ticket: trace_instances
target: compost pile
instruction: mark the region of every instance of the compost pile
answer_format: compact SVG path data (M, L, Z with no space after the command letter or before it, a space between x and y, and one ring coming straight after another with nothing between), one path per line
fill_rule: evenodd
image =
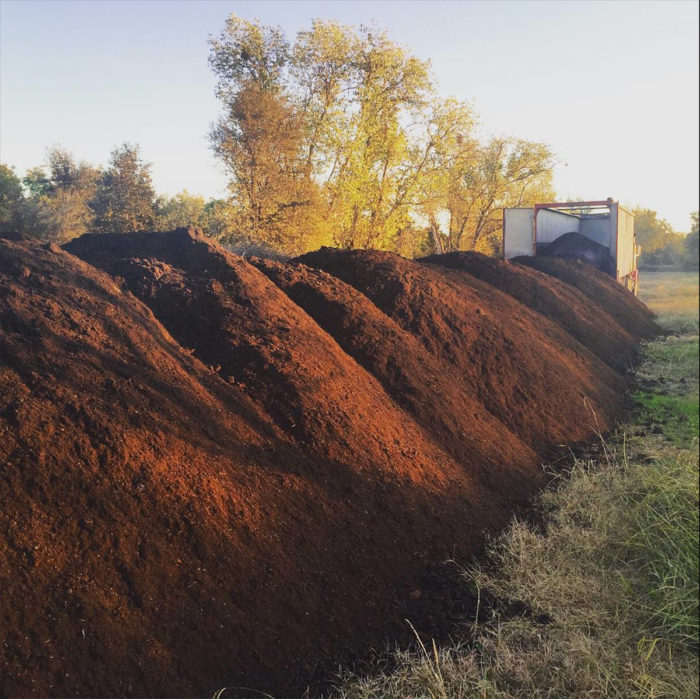
M556 260L543 272L473 256L413 262L384 252L323 250L290 262L238 258L190 229L171 232L81 237L64 247L0 239L0 696L207 696L222 686L243 686L293 697L338 660L355 657L386 638L407 639L406 617L424 634L439 635L444 620L426 601L425 570L449 557L473 554L540 485L542 460L559 444L580 442L613 425L626 387L620 357L633 362L638 341L656 331L651 317L636 299L606 278L585 282L579 266ZM616 352L603 350L608 337Z
M548 244L538 245L538 255L570 260L577 260L595 268L604 273L615 273L616 266L614 261L610 256L609 248L577 232L573 231L562 235Z
M453 252L424 258L421 261L463 271L488 283L505 292L535 311L552 320L612 368L623 373L635 364L637 358L635 336L651 337L658 332L649 311L632 296L623 292L624 302L620 308L614 299L609 305L606 294L608 283L620 287L607 275L590 279L596 273L588 265L581 270L582 276L589 277L588 283L602 283L601 289L586 295L576 286L561 280L555 276L547 276L525 266L471 252ZM621 323L630 315L630 305L634 307L633 314L641 313L638 324L633 324L628 331L609 314L617 312ZM562 264L548 260L544 263L550 269L567 269L571 275L576 272L571 264ZM544 272L545 267L537 267Z

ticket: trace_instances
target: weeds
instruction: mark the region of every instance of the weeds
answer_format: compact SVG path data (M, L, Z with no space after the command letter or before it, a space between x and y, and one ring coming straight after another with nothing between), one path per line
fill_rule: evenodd
M698 693L698 364L698 335L664 339L648 344L637 378L640 388L635 397L640 405L631 423L602 445L602 461L575 460L569 473L558 476L535 505L548 521L545 532L515 520L507 532L491 545L487 564L470 568L464 581L481 596L501 601L491 605L490 617L474 626L467 644L429 650L421 639L417 653L399 652L391 671L379 671L368 677L344 675L335 695L346 698L413 697L695 697ZM693 325L693 315L686 313L683 328ZM523 612L514 616L513 607Z
M504 602L493 609L489 620L477 627L471 645L430 651L421 643L419 654L400 653L395 671L366 678L345 678L339 697L550 697L593 696L688 697L697 695L698 601L698 454L651 436L608 444L609 465L577 460L569 476L542 495L539 507L549 515L545 534L517 520L491 548L488 567L471 568L467 583ZM514 617L506 611L513 601L529 613Z

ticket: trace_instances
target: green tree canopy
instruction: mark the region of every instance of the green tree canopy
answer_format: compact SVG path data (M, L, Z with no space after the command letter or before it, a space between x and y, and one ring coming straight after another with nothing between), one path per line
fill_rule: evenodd
M675 232L667 221L659 218L657 212L646 208L638 207L632 210L635 216L635 233L638 243L641 247L641 253L639 261L640 265L675 264L684 256L684 235Z
M30 171L28 178L35 174L35 179L24 179L33 183L30 188L34 193L31 199L34 209L34 225L36 233L43 238L64 242L89 231L94 218L90 203L96 192L99 170L84 162L77 163L70 152L60 147L55 147L48 150L47 159L49 175L42 178L42 170Z
M155 201L155 228L160 231L173 230L178 227L197 226L203 226L205 219L205 209L206 203L204 197L197 195L191 195L186 189L172 197L158 196Z
M0 231L5 232L22 232L23 224L22 210L24 205L24 194L21 180L16 174L13 168L0 163Z
M671 238L677 235L673 230L670 224L665 219L659 219L656 211L649 209L638 207L632 210L635 217L635 233L638 242L642 248L642 252L652 252L667 245Z
M698 211L691 213L691 229L684 242L685 254L685 266L691 269L698 269L700 253L699 216Z
M290 43L280 29L230 16L220 37L210 40L210 64L218 79L217 94L223 105L223 115L211 131L212 146L229 171L232 199L239 208L239 231L287 251L309 249L325 242L344 247L371 247L406 251L407 241L425 239L414 233L425 219L436 242L446 239L449 247L477 247L498 229L498 207L526 201L533 194L551 189L552 154L545 145L514 139L496 139L481 145L475 135L476 118L470 105L437 98L428 63L389 39L385 32L366 27L354 28L330 20L315 20Z
M226 104L231 104L242 85L254 85L263 90L271 90L280 87L283 71L287 64L289 56L289 44L281 28L260 25L259 20L247 21L233 14L226 20L225 28L217 38L210 38L209 42L211 49L209 60L210 66L219 79L217 87L217 94Z
M29 170L21 183L15 175L12 187L12 197L14 201L12 211L13 227L23 233L34 237L64 242L89 230L93 217L90 202L95 193L99 171L85 162L77 163L70 152L60 147L48 148L45 167L36 167Z
M108 168L102 172L98 182L95 196L91 203L95 216L94 224L96 232L110 232L127 233L142 230L152 230L154 223L154 212L155 194L151 181L150 165L142 160L139 146L126 143L112 151Z

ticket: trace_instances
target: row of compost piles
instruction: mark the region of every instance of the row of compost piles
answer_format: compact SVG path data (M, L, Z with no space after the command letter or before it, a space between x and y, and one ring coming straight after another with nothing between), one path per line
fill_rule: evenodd
M636 344L655 327L633 297L603 285L595 292L572 280L580 268L557 261L556 276L505 262L494 277L481 257L466 265L446 258L417 263L383 252L323 250L291 262L238 258L191 229L164 233L84 236L63 247L0 239L0 696L208 696L222 686L246 686L288 697L300 694L315 675L388 639L409 639L407 619L430 636L450 631L423 595L426 569L449 558L472 555L541 484L541 459L557 444L579 442L612 425L624 401L624 362L634 361ZM601 336L615 343L616 353L607 354ZM566 317L564 306L576 299L576 312Z

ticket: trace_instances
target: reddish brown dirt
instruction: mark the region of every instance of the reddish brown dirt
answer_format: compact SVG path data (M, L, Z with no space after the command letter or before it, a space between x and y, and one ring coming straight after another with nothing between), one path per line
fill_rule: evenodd
M443 467L419 485L429 488L449 487L449 478L461 470L408 415L398 408L375 379L347 355L315 322L252 264L184 230L180 235L150 233L125 236L86 236L66 246L68 251L124 280L131 291L147 304L178 342L209 366L215 367L223 378L237 385L270 416L281 429L309 451L315 452L322 458L381 479L392 473L409 481L436 462Z
M470 473L517 502L526 502L533 484L533 464L538 463L534 453L501 422L483 409L483 405L465 391L458 373L431 355L418 340L381 311L365 296L349 285L330 275L298 263L283 263L253 258L253 263L338 342L342 349L378 379L392 398L404 408L458 460L469 464ZM493 444L500 447L494 452Z
M242 686L297 697L320 666L411 635L404 618L432 636L450 630L422 589L425 570L451 556L466 556L506 522L519 488L527 494L538 483L537 431L565 401L591 400L604 427L613 419L620 379L550 321L467 275L373 254L363 259L382 290L366 296L333 277L298 264L248 263L190 231L172 233L85 237L66 246L73 255L54 246L0 240L0 692L0 696L208 696L222 686ZM583 411L572 408L557 417L556 440L574 442L590 434ZM526 421L529 429L506 430L504 398L517 403L509 411ZM385 299L396 290L398 311L387 314L374 297ZM435 295L456 306L449 314L435 305ZM356 269L362 258L345 255L342 264ZM526 447L514 433L527 432L534 448ZM431 348L424 333L432 326L438 335Z
M654 321L653 313L637 298L611 277L582 262L543 257L516 257L513 262L526 266L560 280L578 290L588 298L593 304L602 308L633 336L639 338L650 338L658 335L661 331Z
M535 449L546 450L556 445L591 438L596 417L603 430L610 425L622 399L624 386L622 378L554 323L489 285L465 274L404 259L391 253L361 250L351 251L323 248L298 258L300 262L321 268L355 287L406 330L414 334L432 355L456 367L468 391L492 413Z
M556 278L517 264L471 252L454 252L424 258L420 261L463 271L490 284L558 324L597 356L618 372L626 372L636 361L638 340L616 322L600 305L591 303L591 299L577 289Z

